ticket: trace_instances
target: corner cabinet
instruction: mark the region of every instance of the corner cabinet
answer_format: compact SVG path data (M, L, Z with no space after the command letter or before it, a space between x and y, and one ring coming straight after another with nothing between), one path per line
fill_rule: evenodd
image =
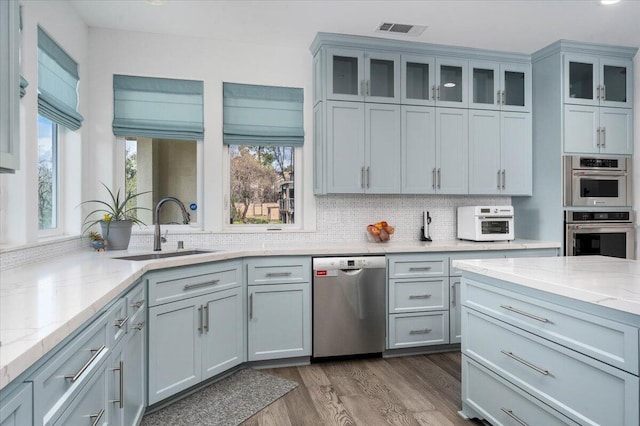
M248 361L258 361L302 357L309 357L311 353L311 261L310 257L288 256L250 259L246 262L248 286Z
M19 39L19 0L2 0L0 4L0 173L12 173L20 168L20 148L19 144L20 138L20 132L19 128L20 120L19 104L20 100Z

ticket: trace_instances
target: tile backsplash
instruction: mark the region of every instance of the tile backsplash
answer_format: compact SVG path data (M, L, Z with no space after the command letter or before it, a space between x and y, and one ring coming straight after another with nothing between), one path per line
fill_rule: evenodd
M456 238L456 207L466 205L507 205L511 203L511 198L507 196L485 197L481 196L395 195L334 195L316 197L316 219L317 227L315 232L298 232L220 233L201 232L189 233L169 233L166 247L176 247L178 239L184 241L185 247L232 247L252 246L263 243L302 243L311 241L330 242L367 241L366 228L367 224L384 220L395 227L394 240L418 240L420 231L423 211L429 211L432 218L430 233L433 240L452 240ZM0 270L23 265L59 255L58 253L90 248L87 239L76 237L50 243L41 243L0 252ZM151 249L153 242L153 234L133 234L130 249Z

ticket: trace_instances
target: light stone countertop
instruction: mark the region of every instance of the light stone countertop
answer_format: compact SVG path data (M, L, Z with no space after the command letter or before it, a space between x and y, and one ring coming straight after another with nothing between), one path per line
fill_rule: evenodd
M561 243L523 240L507 242L471 242L455 240L430 242L402 241L383 243L351 243L261 244L257 247L225 247L221 250L209 253L145 261L127 261L112 258L151 252L128 251L94 252L89 250L62 254L56 259L26 265L2 271L0 283L0 390L4 387L89 319L122 293L147 271L222 260L256 256L299 255L340 255L480 251L559 248ZM215 247L197 247L212 250L219 249Z
M612 309L637 316L637 326L640 327L640 261L598 256L581 256L575 257L528 258L468 260L453 260L453 266L464 271L471 272L533 289Z

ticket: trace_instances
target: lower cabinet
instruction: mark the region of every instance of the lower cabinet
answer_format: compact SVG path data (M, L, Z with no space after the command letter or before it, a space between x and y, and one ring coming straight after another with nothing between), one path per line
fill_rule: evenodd
M461 343L461 308L460 289L461 277L458 276L454 277L449 277L450 299L449 315L450 337L450 343Z
M151 405L243 362L244 358L243 294L242 286L228 289L197 297L152 307L149 310L149 380L148 403Z
M53 425L65 426L108 425L108 412L109 408L107 400L107 371L109 366L109 362L103 362L101 366L90 379L86 386L72 402Z
M32 390L32 383L22 383L7 396L3 396L0 400L0 426L16 426L29 425L33 423Z

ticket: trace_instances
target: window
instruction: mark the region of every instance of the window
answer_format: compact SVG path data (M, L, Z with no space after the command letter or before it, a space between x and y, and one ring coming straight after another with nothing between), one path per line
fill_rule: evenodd
M295 210L294 183L295 179L294 166L295 148L286 146L229 145L230 168L229 211L230 224L295 224Z
M40 230L52 230L58 228L58 214L59 208L58 189L59 185L58 168L58 125L50 120L39 115L38 118L38 221Z

